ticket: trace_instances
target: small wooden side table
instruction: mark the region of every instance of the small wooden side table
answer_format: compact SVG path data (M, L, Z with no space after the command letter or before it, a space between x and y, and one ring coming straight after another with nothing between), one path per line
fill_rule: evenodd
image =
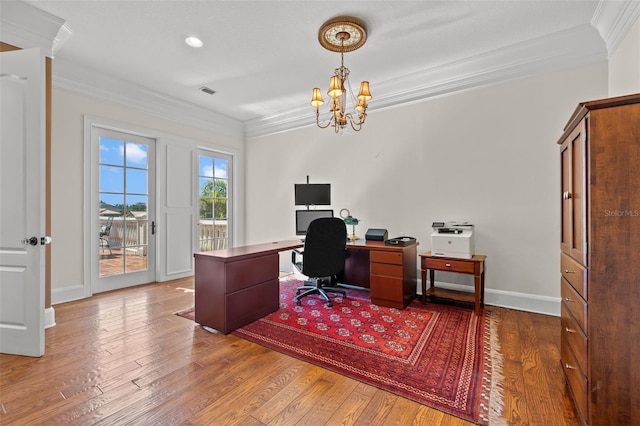
M480 315L484 305L484 288L485 280L484 265L486 256L482 255L475 255L470 259L455 258L436 256L432 256L430 251L420 255L421 261L422 295L422 301L426 304L426 296L431 296L439 298L448 299L476 304L475 305L475 314ZM474 293L468 292L444 289L435 287L435 270L475 275L474 276ZM429 289L426 288L426 274L427 270L429 271L430 285Z

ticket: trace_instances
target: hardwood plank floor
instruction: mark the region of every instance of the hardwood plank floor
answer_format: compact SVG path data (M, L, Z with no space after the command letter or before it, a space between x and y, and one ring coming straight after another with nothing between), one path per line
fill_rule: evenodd
M96 295L87 299L55 306L57 325L46 331L46 354L41 359L0 354L0 424L8 425L286 425L471 425L464 421L406 399L262 347L231 335L213 334L191 321L173 314L193 305L193 278L164 282ZM565 386L559 360L560 318L488 306L499 316L498 333L503 355L503 416L507 425L579 425Z

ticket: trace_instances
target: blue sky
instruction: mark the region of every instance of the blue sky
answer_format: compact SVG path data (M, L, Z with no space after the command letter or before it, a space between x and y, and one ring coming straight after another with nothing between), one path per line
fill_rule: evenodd
M148 145L140 144L102 137L100 141L100 172L99 181L100 201L113 205L125 204L125 195L127 205L141 203L148 204Z

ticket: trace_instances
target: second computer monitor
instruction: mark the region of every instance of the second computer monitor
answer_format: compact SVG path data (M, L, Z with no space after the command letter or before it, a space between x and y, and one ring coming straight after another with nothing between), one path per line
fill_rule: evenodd
M332 209L326 209L320 210L314 209L312 210L296 210L296 235L300 235L302 236L306 235L309 224L314 220L318 218L329 217L333 217L334 213Z

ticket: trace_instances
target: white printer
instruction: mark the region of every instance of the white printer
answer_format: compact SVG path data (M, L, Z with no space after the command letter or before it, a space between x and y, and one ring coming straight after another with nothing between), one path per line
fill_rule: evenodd
M435 222L432 224L433 230L431 237L431 252L432 256L437 256L469 259L473 257L474 253L474 244L473 225L466 222Z

